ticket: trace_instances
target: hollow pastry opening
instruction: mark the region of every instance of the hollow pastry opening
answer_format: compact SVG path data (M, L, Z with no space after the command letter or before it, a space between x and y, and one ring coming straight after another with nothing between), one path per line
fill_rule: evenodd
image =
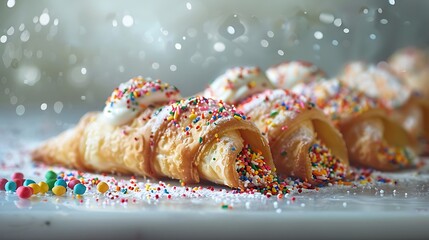
M253 150L251 146L244 141L244 146L240 152L237 156L235 162L235 167L238 174L239 180L245 188L253 188L264 187L270 185L276 177L272 169L266 162L261 151Z
M408 140L406 132L399 126L394 122L386 120L387 119L381 120L381 119L377 121L378 128L383 132L383 136L379 143L377 147L378 153L378 158L400 168L412 166L416 162L417 158L415 151L411 148L411 142Z
M326 122L315 119L312 120L313 130L315 132L313 140L308 149L308 156L311 166L311 176L313 181L319 184L333 182L346 179L348 168L347 154L345 147L341 145L342 141L339 135L334 132L336 130L331 126L326 123Z
M381 141L376 145L377 149L377 158L381 161L388 163L396 168L404 168L412 166L415 162L416 158L416 156L414 152L410 147L404 146L401 147L389 145L386 141Z
M350 155L353 156L351 160L355 161L357 165L374 168L374 169L388 171L401 169L407 167L412 166L417 159L406 131L396 122L385 118L377 117L373 117L369 118L365 118L358 122L354 123L353 127L346 132L345 137L349 146Z
M340 134L330 125L321 120L313 119L308 119L300 122L277 143L276 148L280 150L273 154L277 159L278 168L281 169L280 173L299 178L312 184L319 184L337 181L345 178L348 174L348 162L347 151Z
M324 144L319 138L316 138L314 142L311 145L308 150L308 155L311 165L311 172L313 181L317 183L325 183L332 182L345 179L347 172L348 167L343 161L332 153L331 149Z
M198 170L202 178L207 180L237 188L241 187L248 188L257 188L269 186L272 182L277 180L275 171L266 161L263 153L244 140L239 130L234 130L215 135L215 137L203 151L203 160L198 166Z

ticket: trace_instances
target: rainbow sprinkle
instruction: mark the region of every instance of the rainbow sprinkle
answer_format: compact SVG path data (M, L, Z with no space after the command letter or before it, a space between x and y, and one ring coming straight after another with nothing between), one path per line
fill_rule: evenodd
M262 105L266 106L266 114L261 118L262 124L257 123L258 127L262 130L263 134L268 134L269 138L274 136L270 136L269 131L273 128L279 127L283 130L287 130L288 126L277 126L274 122L275 118L280 115L287 115L293 117L288 113L299 113L306 109L311 109L315 107L315 104L311 102L308 102L306 98L300 95L298 95L288 90L281 90L279 89L275 90L267 90L259 94L254 95L241 103L237 108L245 113L251 115L251 111L256 107Z
M159 80L147 80L140 76L131 79L126 83L115 89L109 97L106 102L106 106L111 108L119 101L125 98L126 102L127 108L135 111L141 108L147 107L140 104L138 100L158 92L164 93L167 99L170 99L174 97L179 95L179 90L174 86L167 83L164 83Z
M345 88L341 88L341 90L336 94L329 99L316 99L315 101L318 107L323 108L324 113L331 117L334 124L338 125L339 121L359 115L371 109L379 108L387 111L386 106L379 101L373 98L371 98L358 91L352 91Z
M381 101L375 98L372 98L366 95L362 92L345 87L344 84L336 79L329 79L331 80L326 80L304 84L297 86L292 90L295 92L301 94L309 98L321 109L323 110L326 115L330 116L331 120L337 125L342 120L354 117L371 109L381 109L387 112L389 111L387 106Z
M233 106L223 103L223 101L217 101L213 99L200 96L192 97L185 100L181 100L173 103L168 107L169 111L168 116L165 117L164 121L169 121L178 127L182 127L183 132L189 132L193 129L199 130L201 128L212 124L216 124L217 121L223 118L233 117L238 120L246 120L247 118L243 113L239 111ZM185 118L192 120L192 122L185 126L181 126L178 120L180 115ZM201 143L203 139L200 139L200 143Z
M414 160L416 159L416 157L413 152L413 151L408 148L400 147L393 147L389 146L385 143L381 143L378 147L378 158L381 159L385 159L385 160L393 165L400 167L408 167L412 165Z
M309 149L309 157L311 162L312 168L312 176L315 181L319 183L326 183L340 180L344 180L347 174L347 166L339 159L332 154L330 149L328 148L322 143L318 140L317 142L313 144Z
M235 68L228 69L225 74L221 76L222 80L226 82L224 85L223 89L225 90L232 89L236 89L237 87L236 85L238 81L242 81L245 77L252 76L256 76L260 75L261 71L259 67L233 67ZM254 81L250 81L246 86L250 89L254 88L256 86L256 82ZM211 89L209 86L209 91L217 91L220 89Z
M274 171L265 162L261 152L257 152L253 151L251 147L247 143L241 152L237 156L236 165L236 169L239 175L239 179L243 184L247 192L255 191L255 190L265 194L270 193L268 194L275 195L281 193L285 194L288 190L284 184L279 183L278 179Z

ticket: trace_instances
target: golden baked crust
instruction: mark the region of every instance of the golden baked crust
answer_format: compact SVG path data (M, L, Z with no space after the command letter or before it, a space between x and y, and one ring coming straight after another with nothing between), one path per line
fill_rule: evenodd
M252 149L261 153L268 165L274 169L271 155L267 141L260 133L256 126L239 113L232 107L221 102L201 97L194 97L157 108L147 108L129 123L124 125L115 126L105 122L101 113L89 113L82 117L76 127L49 140L32 152L33 160L53 164L59 164L84 170L89 170L101 172L115 172L153 177L166 177L183 180L185 182L198 182L202 179L236 188L244 188L239 180L235 162L245 143L250 145Z

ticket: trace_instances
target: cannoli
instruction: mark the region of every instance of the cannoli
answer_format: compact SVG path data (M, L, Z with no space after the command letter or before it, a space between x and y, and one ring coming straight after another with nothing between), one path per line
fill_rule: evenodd
M243 189L264 186L271 183L275 177L275 170L268 144L255 125L233 107L220 101L202 97L193 97L181 100L177 88L163 82L147 80L137 77L117 87L107 101L103 112L95 112L86 114L75 127L47 141L32 152L33 160L50 164L58 164L84 170L102 172L113 172L159 178L165 177L182 180L187 183L196 183L205 180L235 188Z
M388 116L388 109L384 104L376 99L371 98L361 92L347 88L337 79L330 79L304 84L299 84L292 88L293 93L294 92L308 97L331 118L334 124L341 132L345 140L351 165L357 166L368 167L384 171L393 171L410 167L414 165L417 159L413 146L413 141L402 126L399 123Z
M377 98L381 101L391 110L393 118L400 122L415 140L417 151L419 154L428 152L429 132L429 125L424 123L429 122L429 103L420 96L416 94L399 79L401 78L397 76L386 63L380 63L376 65L372 65L361 62L354 62L347 65L339 78L343 84L350 88L356 89L371 97Z

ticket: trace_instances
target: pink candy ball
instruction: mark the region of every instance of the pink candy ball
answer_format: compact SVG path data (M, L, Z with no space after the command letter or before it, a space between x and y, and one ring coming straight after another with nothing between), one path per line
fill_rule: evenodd
M0 181L0 190L4 191L5 189L5 184L9 181L7 179L3 178L1 178Z
M74 189L74 186L77 184L82 183L78 180L76 179L72 179L74 180L69 181L68 186L70 189Z
M31 187L21 186L16 190L16 194L17 194L19 198L26 199L30 198L33 194L33 191Z
M13 180L18 179L23 179L24 178L24 174L20 172L16 172L11 175L11 179L15 179Z

